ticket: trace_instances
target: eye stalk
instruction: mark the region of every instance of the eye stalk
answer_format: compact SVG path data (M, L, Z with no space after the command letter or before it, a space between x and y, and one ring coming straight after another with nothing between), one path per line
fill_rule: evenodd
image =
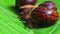
M25 5L18 8L35 8L39 6L31 5Z

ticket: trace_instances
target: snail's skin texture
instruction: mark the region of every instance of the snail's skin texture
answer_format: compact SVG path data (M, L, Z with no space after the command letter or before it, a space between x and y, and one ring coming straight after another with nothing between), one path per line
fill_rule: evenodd
M21 18L24 20L28 20L30 18L30 14L29 14L32 9L30 8L26 8L23 10L23 14Z
M31 12L30 19L28 19L26 24L28 24L28 27L32 28L41 27L45 27L53 25L58 19L59 18L58 14L57 9L54 3L50 1L47 1L41 4Z

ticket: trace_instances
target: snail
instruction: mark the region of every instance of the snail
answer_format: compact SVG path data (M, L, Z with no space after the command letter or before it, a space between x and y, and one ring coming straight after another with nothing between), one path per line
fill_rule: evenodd
M30 17L33 22L33 24L35 24L37 26L41 26L39 27L45 26L49 26L55 23L58 19L59 18L58 15L57 7L55 5L52 1L47 1L41 4L31 12L31 17ZM35 25L33 25L33 26L34 26Z
M19 7L23 9L22 12L23 10L22 19L26 21L26 23L25 24L32 29L33 28L38 27L42 27L49 26L53 24L58 20L59 16L58 17L58 12L57 8L53 2L49 0L50 1L46 1L42 3L38 6L35 5L36 1L37 0L24 0L26 1L21 0L24 1L22 3L22 5L23 6ZM31 3L30 4L30 2L31 2Z

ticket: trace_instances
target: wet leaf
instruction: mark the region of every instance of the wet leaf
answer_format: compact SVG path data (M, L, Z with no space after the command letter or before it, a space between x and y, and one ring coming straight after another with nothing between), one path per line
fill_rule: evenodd
M19 19L17 14L13 12L16 12L10 9L12 8L9 7L15 6L15 0L1 0L0 3L0 34L32 34L32 33L35 34L60 34L60 2L59 4L60 0L52 0L56 5L58 9L59 16L59 20L56 22L57 23L49 27L37 29L35 29L31 32L31 29L27 28L26 29L22 21L18 21L21 19ZM47 0L38 0L36 4L37 5L38 5L43 2ZM29 33L29 32L30 32L31 33Z

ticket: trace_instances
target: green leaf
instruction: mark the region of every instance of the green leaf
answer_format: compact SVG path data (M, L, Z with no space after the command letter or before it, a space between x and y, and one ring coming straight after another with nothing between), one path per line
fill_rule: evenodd
M59 4L60 0L52 0L55 4L57 6L59 15L59 20L56 22L57 23L49 27L37 29L32 30L28 28L23 28L25 27L22 21L19 21L18 15L14 13L14 11L10 9L11 6L15 6L15 0L1 0L0 3L0 34L60 34L60 2ZM39 4L44 2L45 1L47 0L38 0L36 4L36 5L40 5Z

